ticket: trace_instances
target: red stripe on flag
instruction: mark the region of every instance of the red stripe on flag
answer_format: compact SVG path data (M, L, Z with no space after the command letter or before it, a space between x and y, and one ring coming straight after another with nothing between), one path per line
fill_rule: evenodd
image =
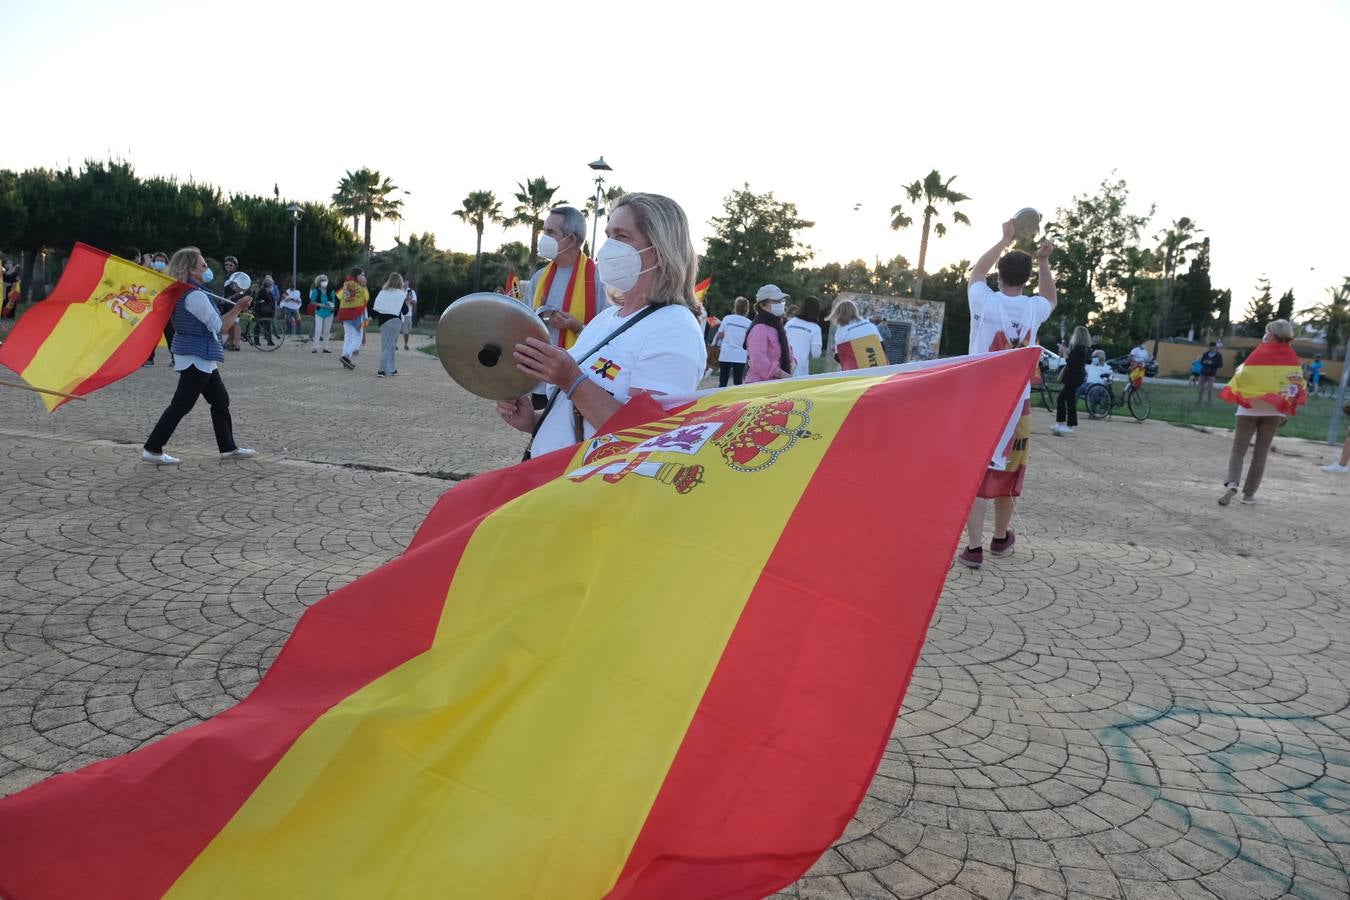
M104 274L104 268L109 255L105 252L77 242L58 282L51 295L29 308L20 319L0 349L0 363L19 374L29 365L43 343L53 330L69 305L85 302L96 292Z
M838 360L841 370L848 371L856 370L861 368L855 355L852 343L848 342L836 346Z
M896 377L870 390L850 413L812 479L754 589L611 897L749 898L764 896L794 881L842 834L873 776L888 740L978 483L1037 357L1037 351L1016 351L981 364L961 364ZM965 395L992 399L976 420L960 405L933 403L932 398Z
M267 675L247 699L212 719L126 756L47 780L0 802L0 895L9 898L86 898L92 889L105 898L160 897L232 817L302 733L321 715L351 694L425 650L432 644L454 569L479 522L497 507L532 487L532 480L515 479L518 470L502 470L450 491L438 506L458 513L441 515L439 541L424 530L417 535L422 546L324 599L306 612ZM558 476L569 458L552 453L538 462L554 461L550 477Z

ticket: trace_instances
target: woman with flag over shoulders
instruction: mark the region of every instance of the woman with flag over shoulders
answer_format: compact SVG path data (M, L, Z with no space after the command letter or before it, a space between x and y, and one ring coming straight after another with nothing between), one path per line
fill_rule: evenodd
M1241 487L1243 504L1253 504L1264 473L1265 465L1276 430L1306 402L1307 394L1299 359L1291 344L1295 334L1289 320L1278 319L1269 323L1261 342L1244 361L1220 393L1220 400L1237 405L1234 437L1223 493L1218 500L1219 505L1228 506ZM1254 447L1245 482L1241 482L1244 459L1254 437Z
M143 447L142 460L159 465L176 465L180 460L164 452L164 447L182 419L194 406L199 396L204 396L210 406L213 429L222 461L256 456L256 450L238 447L233 436L228 394L217 369L225 356L220 334L235 324L238 317L252 302L246 295L223 314L219 314L204 289L214 276L198 248L185 246L174 254L168 265L168 275L189 285L190 289L177 302L170 318L175 331L171 351L179 382L170 404L160 417Z
M514 360L521 371L551 386L543 410L534 410L529 396L498 403L498 412L508 424L533 436L529 455L536 456L572 445L592 434L635 394L678 394L694 391L707 361L701 331L693 311L697 259L690 237L687 218L682 208L667 196L637 192L623 197L611 211L606 228L607 240L597 255L598 274L612 303L584 327L570 351L534 337L514 348Z

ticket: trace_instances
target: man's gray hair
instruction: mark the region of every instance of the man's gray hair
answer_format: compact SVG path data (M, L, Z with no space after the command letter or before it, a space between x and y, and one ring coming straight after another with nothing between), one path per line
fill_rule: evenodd
M566 234L574 235L578 248L586 241L586 219L578 209L570 206L559 206L550 210L550 215L557 214L563 217L562 231Z

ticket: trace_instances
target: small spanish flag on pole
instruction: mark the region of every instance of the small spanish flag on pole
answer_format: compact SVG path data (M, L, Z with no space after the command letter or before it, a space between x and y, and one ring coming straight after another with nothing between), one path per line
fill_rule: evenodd
M14 371L35 389L58 392L40 394L50 413L69 399L60 393L83 396L127 376L139 368L161 340L166 322L188 285L81 243L76 244L54 293L25 313L0 349L0 364Z
M519 279L515 272L511 271L508 275L504 288L505 294L519 299L518 294L518 289Z
M257 689L229 711L121 757L49 779L0 802L0 895L9 900L64 898L236 898L435 897L572 900L720 900L763 897L799 878L847 827L883 757L974 495L1040 353L1021 349L852 376L765 382L701 394L664 409L647 395L630 402L593 439L463 483L442 496L403 555L309 608ZM980 416L941 400L974 392L981 396ZM699 564L712 547L717 577Z
M712 282L712 277L709 276L696 284L694 290L695 299L706 308L706 301L705 299Z

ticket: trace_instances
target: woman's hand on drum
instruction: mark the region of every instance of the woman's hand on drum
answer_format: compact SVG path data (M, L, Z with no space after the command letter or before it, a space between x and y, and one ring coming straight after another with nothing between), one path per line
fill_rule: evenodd
M516 345L513 353L513 357L520 371L543 382L555 385L565 390L574 382L581 373L579 365L567 351L536 338L529 338L524 342Z
M509 401L498 401L496 405L499 413L505 422L518 430L529 433L533 429L535 422L535 412L529 395Z

